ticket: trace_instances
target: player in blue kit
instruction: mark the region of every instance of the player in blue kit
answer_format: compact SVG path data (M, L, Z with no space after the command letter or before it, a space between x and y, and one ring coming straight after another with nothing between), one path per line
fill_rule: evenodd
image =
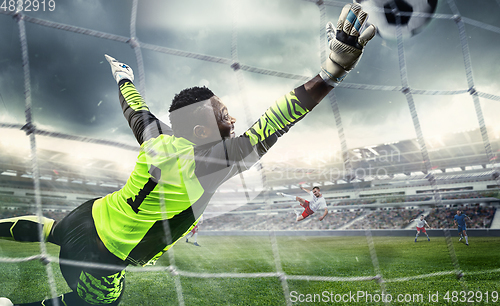
M468 246L469 245L468 240L468 238L466 230L466 225L465 218L469 219L469 221L473 221L467 215L463 214L462 214L461 210L457 210L457 214L454 217L454 224L457 225L458 229L459 237L460 235L459 241L461 241L464 237L465 236L466 245Z

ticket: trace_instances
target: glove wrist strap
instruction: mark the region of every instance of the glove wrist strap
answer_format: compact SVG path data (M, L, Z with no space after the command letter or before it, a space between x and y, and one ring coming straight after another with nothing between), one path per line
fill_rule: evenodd
M347 71L339 65L334 62L330 59L327 59L327 60L321 68L320 75L323 80L329 85L333 87L335 87L341 82L342 82L348 73L348 71Z
M131 80L129 81L133 82L134 77L128 73L118 72L116 72L115 75L115 79L117 83L118 84L119 84L121 80L126 79Z

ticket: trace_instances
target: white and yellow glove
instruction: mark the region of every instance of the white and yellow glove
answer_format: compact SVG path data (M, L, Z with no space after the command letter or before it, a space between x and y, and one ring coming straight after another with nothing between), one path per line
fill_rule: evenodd
M106 59L110 65L111 66L112 74L118 84L122 79L127 79L131 81L132 83L134 80L134 76L133 71L130 67L130 66L124 63L119 62L114 58L106 54L105 55Z
M361 4L353 3L344 6L339 18L336 29L335 29L330 21L326 26L327 36L331 52L328 58L321 68L320 75L325 82L334 87L338 85L355 66L362 55L363 49L368 42L376 35L376 29L374 25L367 25L368 14L362 10Z

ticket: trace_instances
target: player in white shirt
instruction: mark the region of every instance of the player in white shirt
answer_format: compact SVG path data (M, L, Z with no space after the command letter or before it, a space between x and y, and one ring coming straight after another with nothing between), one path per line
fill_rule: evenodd
M410 223L414 221L416 221L417 225L416 224L417 233L415 238L415 242L417 242L417 239L421 231L425 234L426 234L428 241L430 241L430 239L425 229L425 225L426 226L430 227L426 221L424 219L424 215L420 216L420 219L413 219L409 221Z
M203 222L203 214L198 221L198 222L194 228L189 232L191 233L186 234L185 239L186 243L188 243L190 238L194 237L194 241L193 245L197 246L201 246L197 243L197 237L199 229L199 224L200 226Z
M296 211L297 218L296 219L297 222L303 220L317 211L324 208L324 213L319 219L320 222L325 218L328 213L328 208L327 210L326 202L324 198L320 192L320 188L316 186L311 191L301 186L300 188L310 194L313 200L308 201L300 197L286 194L279 192L277 194L282 196L291 198L299 202L304 209L302 214Z

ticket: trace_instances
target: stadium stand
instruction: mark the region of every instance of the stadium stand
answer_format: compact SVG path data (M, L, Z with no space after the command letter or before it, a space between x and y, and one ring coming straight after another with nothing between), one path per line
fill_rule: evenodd
M319 185L327 202L330 213L322 223L311 218L299 223L294 223L295 215L294 210L302 210L297 202L275 196L275 191L255 192L258 196L242 202L245 197L236 195L247 191L240 188L223 195L224 201L215 199L207 209L208 217L202 228L206 230L294 230L373 229L402 229L409 225L407 221L419 215L425 210L429 214L426 218L433 228L450 228L454 223L450 219L459 206L474 219L471 228L490 228L499 204L498 172L486 161L481 149L482 141L478 130L454 134L437 142L429 140L435 162L435 171L426 174L419 169L422 162L414 139L390 144L382 144L366 148L356 148L349 151L356 171L356 177L347 181L343 177L333 180L326 176L324 169L301 168L302 161L293 161L286 164L273 164L266 168L266 185L271 188L307 198L307 194L300 190L297 181L307 179L309 187ZM125 183L128 173L119 163L106 160L87 160L84 165L72 159L70 154L48 150L40 150L39 158L40 174L40 196L44 214L57 220L61 219L68 211L87 200L115 191ZM36 200L29 161L17 151L0 147L0 213L5 217L34 213ZM321 166L326 169L338 167L338 160L333 155L331 160ZM430 174L440 188L434 191L429 184ZM383 169L383 175L368 175L375 169ZM491 144L496 150L500 149L499 142L496 138ZM441 200L437 201L435 191L441 196ZM286 175L294 171L293 178ZM446 147L453 146L453 151Z

